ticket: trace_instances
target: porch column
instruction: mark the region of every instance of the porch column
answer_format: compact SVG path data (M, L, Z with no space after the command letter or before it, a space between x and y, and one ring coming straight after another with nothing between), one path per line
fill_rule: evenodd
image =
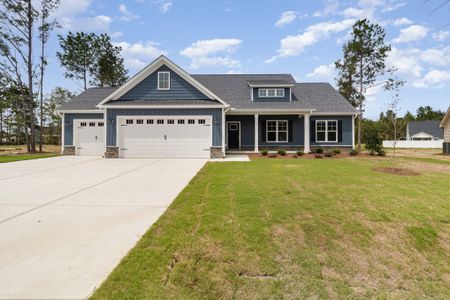
M254 150L255 152L259 152L259 129L258 131L259 116L260 115L256 114L254 116Z
M221 135L222 141L222 149L223 157L225 157L226 145L225 146L226 140L225 136L226 132L226 121L225 108L223 108L222 111L222 137Z
M310 114L305 114L304 117L304 153L306 153L306 154L310 152Z
M64 131L65 127L65 115L66 114L62 113L61 124L61 154L65 153L64 152L64 147L65 129Z

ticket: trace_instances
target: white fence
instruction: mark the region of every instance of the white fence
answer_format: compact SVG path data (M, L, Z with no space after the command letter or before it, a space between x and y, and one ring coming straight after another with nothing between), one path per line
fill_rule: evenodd
M443 140L431 141L426 141L402 140L396 142L396 148L430 148L428 149L435 148L442 149L443 145ZM393 148L394 146L394 141L386 140L387 141L383 141L383 147L386 148Z

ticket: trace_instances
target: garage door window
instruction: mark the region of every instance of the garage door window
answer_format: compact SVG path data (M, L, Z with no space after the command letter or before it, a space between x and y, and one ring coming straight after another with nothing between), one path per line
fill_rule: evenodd
M198 124L206 124L206 120L204 119L199 119L198 122Z
M90 122L89 125L89 127L95 127L95 122Z
M104 122L98 122L98 127L103 127L104 126Z
M149 124L154 124L154 121L152 119L148 119L146 123Z
M158 121L157 119L157 124L164 124L164 120L160 119Z
M195 120L193 119L189 119L188 122L188 124L195 124Z
M126 122L127 125L129 125L133 124L133 120L131 119L127 119Z
M87 123L85 122L81 122L80 125L82 127L86 127L87 125Z
M185 124L185 120L181 119L179 121L178 119L178 124Z
M136 119L136 124L140 124L140 125L144 124L143 120L142 119L138 119L137 121Z
M175 120L169 119L168 121L167 119L167 124L175 124Z

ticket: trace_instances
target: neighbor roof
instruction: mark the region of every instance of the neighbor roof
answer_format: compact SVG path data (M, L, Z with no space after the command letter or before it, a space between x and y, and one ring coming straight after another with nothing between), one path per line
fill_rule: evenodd
M95 106L104 99L114 91L118 88L104 87L106 88L89 88L73 98L68 102L63 105L58 109L62 111L69 110L100 110Z
M443 139L444 134L442 128L439 128L439 122L441 121L435 120L429 120L425 121L412 121L408 123L408 126L409 136L413 136L419 133L423 132L438 138Z

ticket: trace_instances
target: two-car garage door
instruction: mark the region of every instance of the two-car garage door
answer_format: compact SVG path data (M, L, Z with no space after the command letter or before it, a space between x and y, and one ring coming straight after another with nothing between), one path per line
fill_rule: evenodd
M120 157L209 157L212 144L212 116L151 116L121 117L118 117L118 138L119 153Z

